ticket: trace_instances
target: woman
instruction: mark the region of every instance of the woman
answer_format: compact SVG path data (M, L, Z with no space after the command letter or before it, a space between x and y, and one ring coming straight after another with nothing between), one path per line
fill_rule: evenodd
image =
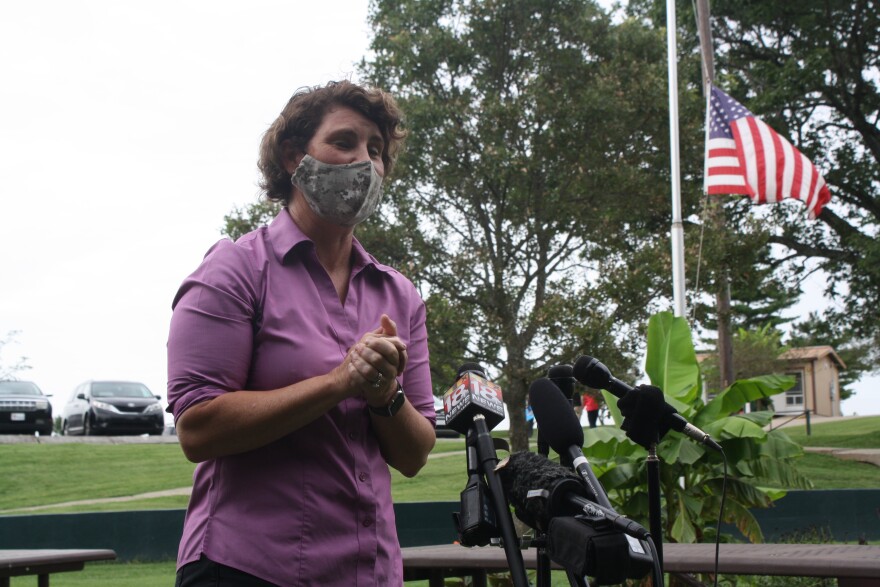
M200 267L183 283L174 300L168 348L168 396L184 455L198 464L179 551L177 585L401 585L402 565L391 500L389 464L408 477L421 470L434 443L434 412L428 362L424 304L410 280L372 258L353 236L354 228L378 207L383 177L390 172L403 137L400 109L388 94L347 82L297 91L263 138L259 164L267 197L285 203L273 222L233 242L222 240L209 251Z

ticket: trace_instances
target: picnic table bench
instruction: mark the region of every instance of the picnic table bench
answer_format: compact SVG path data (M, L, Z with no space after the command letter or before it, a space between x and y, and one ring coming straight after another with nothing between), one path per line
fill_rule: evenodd
M33 549L29 550L0 550L0 587L10 587L10 577L16 576L37 575L37 587L48 587L50 573L74 571L82 570L86 562L106 560L114 560L117 556L113 550L91 549Z
M880 587L880 546L821 544L720 544L719 572L725 574L794 576L836 578L840 587ZM404 581L428 580L431 587L443 586L443 577L472 576L476 587L485 586L487 572L507 571L508 565L504 551L497 547L468 548L451 544L403 548ZM714 573L715 545L663 543L664 573ZM534 548L522 551L526 569L535 569L537 552ZM559 565L552 563L552 569L562 569Z

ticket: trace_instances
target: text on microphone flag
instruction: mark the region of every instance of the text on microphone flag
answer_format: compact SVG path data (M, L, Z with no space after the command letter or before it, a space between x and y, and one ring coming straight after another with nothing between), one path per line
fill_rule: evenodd
M712 87L708 116L709 133L706 151L706 171L705 186L707 194L736 194L747 195L756 203L775 203L783 199L798 199L804 201L812 218L816 217L831 198L826 182L812 162L788 141L755 116L741 104L719 89Z
M502 390L497 384L473 372L468 372L461 376L443 396L444 411L447 415L447 425L454 429L458 426L464 426L459 420L468 420L478 412L483 414L490 429L499 423L504 417L504 408Z

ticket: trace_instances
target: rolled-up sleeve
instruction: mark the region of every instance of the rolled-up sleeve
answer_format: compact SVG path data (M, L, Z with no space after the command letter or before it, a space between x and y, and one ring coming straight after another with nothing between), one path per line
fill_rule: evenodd
M255 322L258 310L255 283L255 270L247 251L224 239L211 248L199 268L184 281L175 296L168 343L168 408L176 420L189 406L227 392L243 389L247 381L251 360Z
M420 413L435 425L436 414L433 402L433 395L430 372L428 345L426 325L426 310L424 302L416 296L415 311L410 318L410 332L408 346L408 363L403 384L407 398L416 409Z

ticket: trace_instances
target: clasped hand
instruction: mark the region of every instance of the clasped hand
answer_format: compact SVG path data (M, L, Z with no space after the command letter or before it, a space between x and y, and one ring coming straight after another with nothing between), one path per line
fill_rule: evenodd
M347 378L347 387L363 396L369 405L378 407L388 405L397 389L396 378L404 371L407 359L406 346L398 336L396 324L387 315L383 314L380 321L380 327L363 335L361 339L349 350L341 366Z

